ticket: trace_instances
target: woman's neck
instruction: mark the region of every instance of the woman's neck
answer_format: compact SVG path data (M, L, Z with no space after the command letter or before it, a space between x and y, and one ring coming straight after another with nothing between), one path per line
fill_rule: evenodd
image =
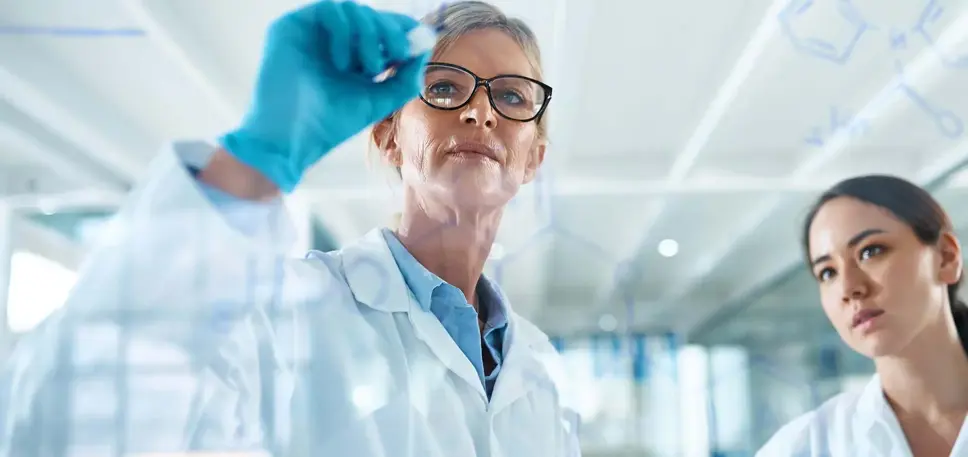
M968 378L968 360L949 312L945 309L944 317L921 331L899 354L881 357L874 360L885 394L898 416L907 415L922 417L929 421L955 418L962 422L968 410L968 390L964 381Z
M501 218L501 210L470 213L444 212L432 215L415 207L406 207L402 215L396 233L401 242L408 250L423 266L443 280L461 290L469 302L477 309L476 288L493 244Z

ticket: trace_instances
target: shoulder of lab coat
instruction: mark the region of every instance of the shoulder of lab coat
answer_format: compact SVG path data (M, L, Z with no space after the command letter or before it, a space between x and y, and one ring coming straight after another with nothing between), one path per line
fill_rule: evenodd
M77 280L63 307L18 342L0 376L0 457L29 455L40 446L58 446L50 431L115 415L103 409L123 408L114 378L126 374L129 403L126 420L138 436L129 436L130 452L176 452L188 449L229 449L259 441L259 430L241 425L259 422L257 406L244 408L228 419L208 417L207 411L228 409L246 395L258 397L258 380L244 374L258 371L258 339L266 311L257 304L266 302L277 285L277 265L284 260L295 239L295 231L284 210L262 230L248 235L233 229L202 193L185 165L204 166L215 147L205 142L177 142L164 148L107 226L79 269ZM308 271L304 265L287 261L287 281L305 284L288 297L289 302L299 301L298 294L313 295L313 283L305 275L334 278L318 266ZM67 447L113 445L119 437L105 431L83 433L86 443L58 443ZM194 431L206 428L206 439L197 441Z
M836 456L843 455L868 455L872 442L869 434L873 425L891 414L882 393L879 377L875 374L863 389L841 393L831 398L814 410L800 416L780 428L757 453L756 457Z

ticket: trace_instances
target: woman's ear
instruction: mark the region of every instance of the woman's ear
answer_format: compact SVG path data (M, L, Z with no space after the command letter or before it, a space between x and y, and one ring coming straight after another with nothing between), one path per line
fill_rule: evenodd
M523 184L527 184L534 180L535 177L539 168L543 163L547 146L547 141L543 139L538 139L535 143L531 150L529 151L528 160L526 164Z
M375 124L372 130L371 135L373 141L377 146L380 152L381 158L390 164L396 167L400 167L402 163L402 157L396 141L396 127L395 116L391 116Z
M949 285L954 284L961 279L963 267L963 263L960 244L957 237L952 232L944 232L941 237L938 244L940 254L941 262L939 270L939 279L944 283Z

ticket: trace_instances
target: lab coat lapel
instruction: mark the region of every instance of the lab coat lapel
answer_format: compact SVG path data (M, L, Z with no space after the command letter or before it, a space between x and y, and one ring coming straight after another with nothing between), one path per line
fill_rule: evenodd
M415 335L429 347L434 356L440 360L448 369L470 384L486 400L486 394L479 376L474 367L450 336L436 317L431 312L421 308L406 283L380 230L376 229L371 231L359 241L343 249L342 254L342 266L352 293L357 301L372 308L386 312L406 312L413 327Z
M485 403L487 402L486 392L479 376L473 365L439 321L435 315L421 307L415 298L411 296L409 317L414 329L416 336L428 346L433 354L452 372L469 384L482 398Z
M553 389L553 383L539 352L535 350L535 342L529 330L517 315L509 310L508 315L508 342L509 346L506 357L502 364L501 371L498 376L491 400L491 406L492 414L497 414L530 392L540 388Z
M875 374L862 391L858 402L857 413L854 417L855 423L855 440L858 444L859 455L864 455L874 457L911 457L911 451L896 416L884 397L882 385L879 376Z

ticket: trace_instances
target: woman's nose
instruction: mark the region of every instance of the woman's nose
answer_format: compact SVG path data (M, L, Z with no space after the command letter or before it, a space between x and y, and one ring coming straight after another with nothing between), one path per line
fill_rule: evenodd
M497 124L496 114L493 109L488 98L488 95L485 87L479 87L472 96L471 99L461 112L461 121L467 124L483 127L489 129L493 129Z
M842 270L841 276L842 292L842 300L846 303L864 298L868 296L871 290L870 283L870 279L866 273L858 266L854 265L847 265Z

